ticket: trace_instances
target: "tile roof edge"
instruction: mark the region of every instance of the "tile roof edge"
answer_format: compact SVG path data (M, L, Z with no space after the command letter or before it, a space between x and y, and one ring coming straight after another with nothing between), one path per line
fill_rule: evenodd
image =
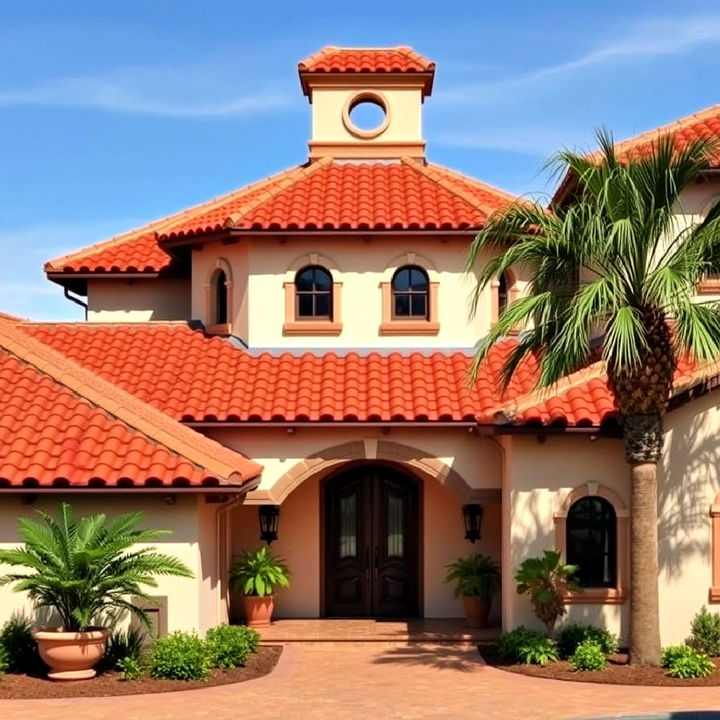
M604 361L598 361L557 381L554 385L547 387L534 388L528 392L503 405L495 415L500 421L505 420L511 423L529 409L552 398L557 397L575 388L583 386L593 379L602 379L606 377L606 365Z
M406 165L413 168L418 172L467 203L471 205L474 209L479 210L488 217L496 211L496 208L489 208L470 193L465 190L455 187L448 180L444 173L453 172L441 166L432 164L425 164L411 157L403 156L400 161ZM517 201L518 198L491 186L481 183L489 192L505 197L510 201ZM467 178L467 181L475 182L472 178Z
M147 233L155 233L157 238L160 228L169 226L180 221L188 214L209 210L213 207L228 201L236 195L257 189L261 185L274 181L277 177L303 166L302 165L286 169L273 174L267 177L184 209L175 212L166 217L153 220L141 226L124 232L97 243L91 244L52 259L43 264L44 272L62 272L64 264L73 260L91 255L109 248L135 240Z
M662 125L654 129L648 130L634 136L621 141L615 144L616 151L624 151L631 149L635 146L651 142L664 136L683 129L696 123L701 122L711 117L720 117L720 104L715 104L691 114ZM590 154L591 157L597 154L597 151Z
M11 321L0 319L0 347L72 391L76 395L84 399L146 437L199 467L225 480L231 485L239 485L259 475L263 467L250 459L185 426L165 413L143 402L135 396L93 373L43 342L32 337Z
M343 46L329 45L323 47L315 53L308 56L298 63L298 70L302 73L308 72L313 73L311 66L323 59L328 55L337 52L364 52L383 51L387 52L394 51L404 55L414 61L425 65L427 70L435 69L436 63L415 50L410 46L405 45L391 46Z

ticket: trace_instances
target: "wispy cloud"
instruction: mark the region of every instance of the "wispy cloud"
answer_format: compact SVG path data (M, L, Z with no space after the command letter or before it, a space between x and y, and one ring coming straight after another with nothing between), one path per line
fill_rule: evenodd
M238 74L232 77L227 67L196 67L144 68L134 67L117 70L104 75L57 78L26 87L0 88L0 106L44 106L92 109L130 114L179 118L216 118L247 115L288 106L294 98L292 94L274 90L243 89Z
M699 46L720 41L720 15L700 17L654 18L640 22L626 35L599 46L579 56L557 64L543 67L518 75L460 86L438 95L439 101L457 104L490 105L511 100L532 90L539 91L550 83L563 81L586 70L613 64L631 63L689 52Z

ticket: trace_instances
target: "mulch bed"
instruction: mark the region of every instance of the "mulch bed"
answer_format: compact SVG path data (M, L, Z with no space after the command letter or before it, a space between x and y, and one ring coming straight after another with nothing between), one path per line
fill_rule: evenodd
M0 676L0 699L27 699L81 697L103 697L180 691L203 688L247 681L269 674L275 668L283 648L276 646L262 646L256 654L250 656L246 666L228 670L214 669L207 681L188 681L156 679L151 677L145 677L141 680L125 681L119 672L107 672L89 680L59 682L40 677L10 674Z
M479 645L478 649L487 664L502 670L533 677L567 681L622 685L685 687L720 686L720 672L716 671L706 678L695 678L681 679L668 676L666 669L657 667L635 667L627 665L628 654L620 653L610 655L605 669L597 671L574 671L568 661L560 661L543 666L519 664L510 664L498 658L495 647ZM720 670L720 659L716 658L713 661Z

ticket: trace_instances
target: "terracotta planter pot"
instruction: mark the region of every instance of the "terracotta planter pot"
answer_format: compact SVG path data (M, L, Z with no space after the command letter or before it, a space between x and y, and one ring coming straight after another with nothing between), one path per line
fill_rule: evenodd
M243 595L243 604L246 623L249 627L256 628L270 627L274 606L274 596L268 596L260 597Z
M50 667L49 678L53 680L77 680L93 678L96 674L94 667L103 656L105 651L109 630L105 629L98 629L82 632L62 632L54 630L40 629L32 633L38 645L39 653L43 661Z
M483 598L475 596L467 596L462 598L466 617L467 626L474 628L486 628L488 625L488 620L491 603L491 598Z

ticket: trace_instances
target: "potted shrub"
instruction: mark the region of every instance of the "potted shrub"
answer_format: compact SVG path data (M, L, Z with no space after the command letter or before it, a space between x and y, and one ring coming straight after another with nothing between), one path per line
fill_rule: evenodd
M497 594L500 586L500 569L497 561L486 555L479 553L474 553L466 557L462 557L447 566L448 570L445 581L455 583L455 597L462 597L468 627L486 628L493 596Z
M252 552L245 551L233 567L230 574L230 581L232 589L241 591L243 595L243 605L246 623L249 627L266 627L270 625L274 608L274 587L287 588L290 584L290 573L285 561L273 554L269 547L263 546Z
M566 612L565 601L565 592L581 592L576 579L578 566L563 563L560 552L546 549L541 557L529 558L523 561L515 576L518 594L529 594L536 617L544 623L548 636L553 637L556 623Z
M69 504L61 503L56 519L38 509L39 520L24 518L18 519L19 533L25 545L11 550L0 550L0 563L23 568L22 572L10 573L0 578L0 584L14 583L14 591L26 592L38 608L54 609L60 621L60 628L41 628L33 633L43 660L50 668L49 677L55 680L87 679L95 675L94 665L103 657L109 632L101 623L114 612L129 611L150 627L146 612L129 601L132 595L150 604L155 603L144 591L143 586L156 587L155 575L193 576L191 572L179 559L157 552L154 547L137 548L136 544L151 542L171 533L163 530L140 530L136 528L143 518L143 513L133 512L109 518L102 514L76 518Z

